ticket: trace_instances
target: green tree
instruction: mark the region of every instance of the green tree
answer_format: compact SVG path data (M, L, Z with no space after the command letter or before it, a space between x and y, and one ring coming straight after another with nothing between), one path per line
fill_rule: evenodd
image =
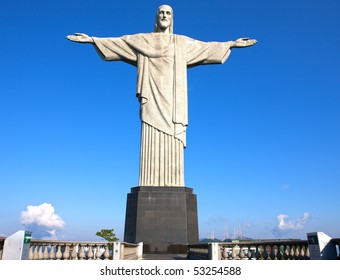
M109 242L115 242L119 240L116 236L114 232L114 229L103 229L100 231L96 232L96 235L108 241Z

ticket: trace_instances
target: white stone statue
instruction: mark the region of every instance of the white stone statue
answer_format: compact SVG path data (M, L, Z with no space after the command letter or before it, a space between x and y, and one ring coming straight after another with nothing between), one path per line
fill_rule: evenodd
M137 67L137 96L140 103L140 116L142 124L140 164L139 186L184 186L184 157L183 152L186 145L186 129L188 125L187 100L187 68L207 64L220 64L225 62L233 48L249 47L255 44L256 40L241 38L235 41L221 42L203 42L184 36L173 34L173 9L167 5L161 5L157 11L154 32L129 35L117 38L101 38L91 37L82 33L66 36L69 40L80 43L89 43L93 44L100 56L107 61L121 60Z

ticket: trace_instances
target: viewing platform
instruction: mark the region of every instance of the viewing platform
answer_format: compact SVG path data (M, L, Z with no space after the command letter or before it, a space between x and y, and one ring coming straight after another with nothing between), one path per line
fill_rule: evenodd
M252 240L235 240L231 242L211 242L192 244L173 244L172 251L155 253L144 251L147 247L143 243L133 244L125 242L100 242L45 240L36 240L32 239L27 245L27 259L30 260L299 260L322 259L340 259L339 247L340 245L340 238L328 238L328 242L323 242L316 239L322 237L321 233L308 234L308 240L292 239ZM0 261L4 257L5 237L0 237Z

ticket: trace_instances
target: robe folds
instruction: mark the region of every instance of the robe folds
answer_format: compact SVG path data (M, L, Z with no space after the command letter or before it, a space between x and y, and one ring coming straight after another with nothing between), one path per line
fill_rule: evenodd
M137 83L136 94L140 103L140 116L142 123L140 169L139 186L184 186L184 163L183 150L186 145L186 129L188 125L187 74L187 68L205 64L224 63L231 51L230 42L203 42L181 35L158 33L142 33L114 38L100 38L92 37L97 51L102 58L107 61L121 60L137 67Z

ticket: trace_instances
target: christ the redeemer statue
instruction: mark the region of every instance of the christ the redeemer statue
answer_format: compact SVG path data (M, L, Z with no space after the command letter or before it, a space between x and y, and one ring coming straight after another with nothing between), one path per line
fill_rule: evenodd
M187 68L207 64L219 64L224 63L230 54L232 48L239 48L253 46L257 41L246 38L242 38L235 41L221 42L203 42L184 36L173 34L173 9L167 5L161 5L157 11L154 32L129 35L117 38L98 38L79 33L67 36L69 40L80 43L88 43L93 44L100 56L106 61L121 60L137 67L137 96L140 103L140 116L142 124L140 162L139 186L184 186L184 157L183 152L186 145L186 129L188 125L187 92Z

